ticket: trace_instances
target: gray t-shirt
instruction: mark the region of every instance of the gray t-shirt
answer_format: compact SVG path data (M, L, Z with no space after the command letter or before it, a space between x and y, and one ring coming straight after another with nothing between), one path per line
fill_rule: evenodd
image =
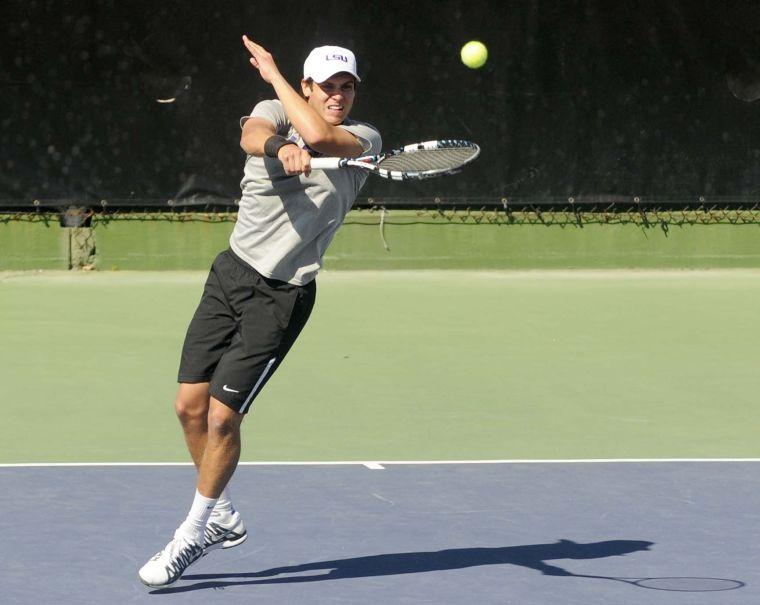
M279 159L250 156L246 159L241 187L242 193L237 221L230 239L230 246L234 252L264 276L298 285L307 284L315 278L321 266L324 253L354 202L368 175L360 169L348 168L327 171L313 170L308 178L303 175L287 176ZM241 118L241 127L249 117L263 118L273 123L278 134L287 138L304 148L309 148L289 121L280 100L269 100L258 103L249 116ZM364 148L364 155L380 154L382 142L379 132L370 124L347 120L340 126L355 135ZM313 156L321 155L310 150Z

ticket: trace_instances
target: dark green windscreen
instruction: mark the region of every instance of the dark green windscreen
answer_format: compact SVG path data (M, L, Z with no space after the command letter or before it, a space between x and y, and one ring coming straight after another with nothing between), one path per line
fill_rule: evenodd
M496 199L503 197L638 196L645 198L752 197L760 190L760 26L760 6L757 2L552 0L475 2L433 1L383 3L250 1L8 1L0 9L3 33L0 37L0 194L2 200L67 199L92 203L111 198L162 200L208 196L233 200L238 194L244 156L239 147L239 117L274 94L252 69L239 39L244 32L271 51L287 78L297 86L304 57L313 46L336 43L355 50L363 80L352 116L378 126L386 148L437 138L468 138L482 145L482 156L461 175L422 183L394 183L370 177L361 198L396 199L410 205L426 197ZM460 63L459 48L470 39L482 40L490 51L484 68L473 70Z

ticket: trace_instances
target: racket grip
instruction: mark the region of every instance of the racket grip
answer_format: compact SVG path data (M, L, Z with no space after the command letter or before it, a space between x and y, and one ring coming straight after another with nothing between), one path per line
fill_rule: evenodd
M325 157L320 158L312 158L310 163L312 169L327 170L332 170L340 168L341 158Z

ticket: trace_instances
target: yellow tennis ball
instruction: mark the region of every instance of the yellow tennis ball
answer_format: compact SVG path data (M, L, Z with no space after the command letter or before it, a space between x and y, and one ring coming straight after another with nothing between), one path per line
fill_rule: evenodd
M486 47L481 41L468 41L462 48L460 52L461 60L467 67L475 69L481 67L485 64L488 57L488 52Z

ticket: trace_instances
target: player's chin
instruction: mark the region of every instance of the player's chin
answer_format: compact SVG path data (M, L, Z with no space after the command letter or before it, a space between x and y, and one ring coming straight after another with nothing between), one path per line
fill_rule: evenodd
M347 113L345 110L327 110L324 115L324 119L329 123L333 125L338 125L342 123L346 119Z

